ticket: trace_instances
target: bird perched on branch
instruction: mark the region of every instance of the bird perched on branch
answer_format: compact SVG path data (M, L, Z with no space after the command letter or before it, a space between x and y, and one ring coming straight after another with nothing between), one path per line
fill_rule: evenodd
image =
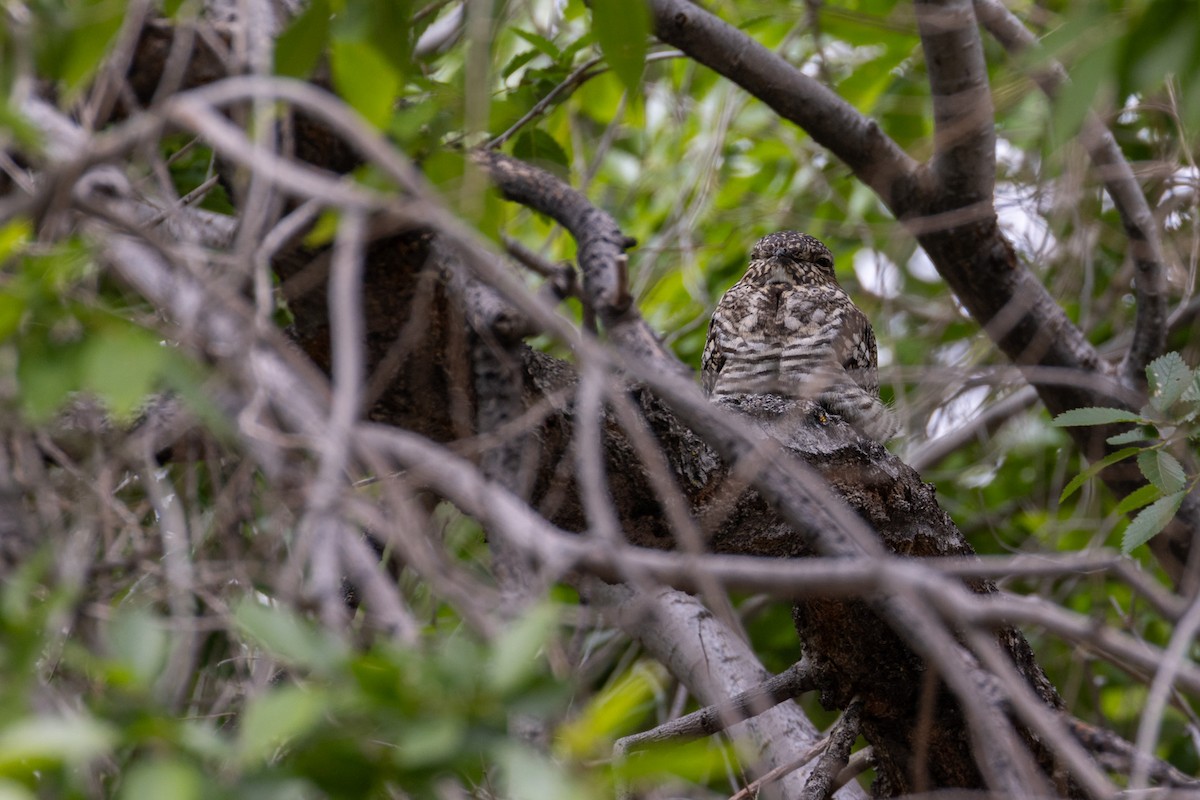
M793 231L772 233L755 243L745 276L724 294L713 314L702 359L702 385L712 399L745 395L771 394L813 400L867 437L883 443L895 435L898 425L889 408L879 398L876 339L870 322L835 279L833 256L824 244L812 236Z

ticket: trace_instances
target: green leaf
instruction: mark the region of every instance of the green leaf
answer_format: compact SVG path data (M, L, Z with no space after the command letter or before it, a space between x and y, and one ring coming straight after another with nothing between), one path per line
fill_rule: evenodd
M1195 49L1197 20L1195 3L1176 0L1156 0L1148 5L1144 14L1122 38L1123 49L1119 65L1120 89L1123 95L1156 88L1169 72L1181 76L1188 74L1188 66Z
M80 716L40 716L20 720L4 729L0 736L0 775L28 774L42 767L55 764L80 764L104 755L110 751L115 741L115 733L109 726L91 718Z
M54 415L65 401L70 393L80 390L83 361L83 348L79 342L70 342L62 344L51 343L42 331L38 335L23 337L19 340L18 351L17 378L23 412L34 422L43 421Z
M410 0L356 0L352 3L342 3L339 9L339 21L355 14L359 16L360 34L352 34L351 38L360 38L386 59L403 83L403 78L412 67L413 47L417 38L436 17L426 14L423 21L414 21L414 2Z
M1183 488L1186 476L1182 465L1169 453L1161 449L1151 449L1139 453L1137 460L1139 468L1150 483L1156 486L1165 494L1169 494L1179 491Z
M1153 484L1147 484L1130 493L1118 503L1113 512L1119 515L1124 515L1153 502L1163 496L1163 492Z
M43 151L44 132L19 111L18 103L0 103L0 130L4 130L5 134L9 141L20 145L35 153Z
M612 741L632 729L650 707L654 696L660 691L666 672L660 664L644 661L636 664L625 674L613 678L609 685L589 701L576 717L559 728L559 742L565 752L576 758L591 757L611 748Z
M246 599L238 605L234 614L235 620L245 633L283 661L320 672L329 671L344 659L346 651L345 643L289 610L270 607L254 600Z
M131 768L124 777L118 797L122 800L146 800L150 798L172 798L172 800L199 800L205 795L203 777L195 767L181 760L175 759L158 759L153 761L140 763Z
M1131 422L1144 422L1143 418L1136 413L1122 409L1102 407L1088 407L1069 410L1058 415L1051 421L1052 425L1060 427L1101 425Z
M493 648L490 668L485 673L492 688L502 694L510 693L540 671L541 665L539 655L547 640L554 634L558 611L552 604L541 604L531 609L498 639Z
M715 764L722 763L727 759L737 761L736 748L731 742L722 744L713 737L689 742L661 742L638 747L632 756L612 765L617 777L625 781L637 783L649 779L661 783L662 779L679 778L704 783L712 776Z
M456 754L461 753L469 732L466 720L450 714L425 719L409 721L396 737L394 744L396 748L395 761L408 769L437 767L451 761Z
M1142 448L1130 447L1115 452L1092 464L1085 470L1070 481L1060 494L1059 503L1063 502L1068 498L1088 480L1110 465L1140 452Z
M596 0L592 3L593 31L596 39L609 65L621 80L632 95L638 91L645 66L645 60L650 23L648 11L644 0Z
M1107 438L1106 442L1113 446L1142 443L1154 438L1153 434L1149 433L1145 428L1139 426L1133 429Z
M524 40L542 53L546 55L552 60L558 62L562 51L552 42L544 37L532 32L519 29L513 29L512 32L518 37Z
M496 756L504 789L504 796L519 800L539 800L543 798L588 798L600 795L590 791L558 761L522 745L509 743L500 748Z
M26 217L17 217L0 227L0 262L6 261L11 257L23 250L32 238L34 234L32 223Z
M38 66L43 74L60 80L72 91L81 88L99 67L120 27L127 3L117 0L82 0L72 3L35 5L39 18L38 35L35 42Z
M238 738L238 759L244 765L251 765L270 757L279 746L310 731L323 717L329 704L327 696L323 692L304 689L294 686L285 686L267 692L254 699L242 715Z
M27 305L25 298L5 293L0 293L0 343L17 333L25 316Z
M561 177L566 178L569 170L569 160L567 154L552 136L540 129L531 129L521 133L513 143L512 154L518 158L545 168Z
M326 46L329 36L331 11L328 0L312 0L304 11L294 19L284 32L277 39L274 53L276 74L306 79L317 64Z
M139 408L155 387L164 365L171 352L147 331L124 322L104 325L84 341L82 357L82 387L96 393L115 417L128 418Z
M427 179L444 193L448 193L455 190L460 186L466 167L466 162L462 154L443 149L433 154L421 164L421 170Z
M320 214L312 227L305 235L303 242L308 247L317 248L331 243L336 236L338 227L340 223L341 216L335 209L327 209Z
M507 79L515 72L542 54L537 50L530 49L517 54L505 65L500 74L502 78Z
M1200 403L1200 370L1197 370L1181 397L1183 401L1191 403Z
M1142 510L1130 523L1124 533L1122 541L1122 551L1126 553L1143 544L1162 530L1174 517L1187 493L1183 490L1163 497Z
M331 62L334 85L339 95L368 121L377 127L384 127L390 117L401 86L401 77L387 59L367 43L361 41L334 39L331 52Z
M145 609L127 609L118 613L107 627L106 634L108 651L128 673L130 682L135 686L149 687L161 673L169 643L167 633L162 620Z
M15 781L4 779L0 779L0 800L37 800L36 796L26 787Z
M1151 362L1146 369L1151 394L1150 401L1153 408L1165 414L1181 397L1193 379L1193 373L1177 352L1169 352Z
M1061 93L1052 106L1053 130L1053 144L1057 146L1074 137L1078 132L1086 115L1095 105L1094 101L1102 86L1110 80L1117 55L1117 41L1113 38L1107 37L1099 41L1071 66L1071 91Z

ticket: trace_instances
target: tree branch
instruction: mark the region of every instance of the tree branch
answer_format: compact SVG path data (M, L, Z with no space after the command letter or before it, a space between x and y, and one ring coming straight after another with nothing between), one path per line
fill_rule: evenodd
M960 207L977 206L976 213L992 215L995 178L995 139L994 116L983 53L970 0L917 0L915 8L931 89L935 129L932 171L939 191Z
M736 635L693 596L661 588L652 592L638 592L628 586L609 586L591 582L585 591L657 660L682 682L699 701L722 710L735 703L740 695L753 696L770 676L744 639ZM746 734L761 753L760 771L768 773L788 764L819 740L821 735L796 704L783 702L767 710L757 706L754 716L738 722L722 714L721 720L733 738ZM784 798L795 796L802 786L806 774L804 770L785 776L779 783L779 795ZM858 787L851 787L841 797L852 800L866 796Z
M505 197L549 216L568 230L576 241L584 295L611 337L625 350L637 353L664 368L682 374L688 372L663 345L641 316L628 291L627 258L624 250L633 244L621 231L610 215L591 204L584 195L548 172L490 150L475 150L472 159L484 168Z
M1084 120L1080 136L1092 162L1119 214L1130 242L1130 253L1136 269L1137 312L1133 339L1120 368L1123 381L1130 387L1145 389L1145 366L1165 348L1167 320L1167 301L1164 270L1164 259L1157 224L1133 171L1108 128L1093 111L1089 111ZM1036 37L998 0L974 0L976 13L986 29L1009 53L1020 54L1038 48ZM1069 84L1069 75L1058 60L1048 59L1045 68L1035 73L1032 78L1048 97L1055 98L1063 86Z
M751 719L784 702L817 688L807 662L800 661L757 686L733 696L724 702L702 708L650 730L622 737L614 745L614 758L624 757L630 749L648 744L672 740L698 738L721 732L739 722Z
M851 748L856 740L861 730L862 702L856 699L849 704L833 727L829 735L829 742L808 779L800 796L801 800L824 800L829 794L835 779L847 764Z

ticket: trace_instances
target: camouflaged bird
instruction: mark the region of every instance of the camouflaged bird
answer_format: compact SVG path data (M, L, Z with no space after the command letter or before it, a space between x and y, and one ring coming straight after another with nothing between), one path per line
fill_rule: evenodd
M713 314L702 360L702 385L711 399L747 395L771 394L814 400L871 439L883 442L895 435L898 426L889 408L879 398L876 340L871 324L836 280L832 255L823 243L808 234L785 230L763 237L752 249L749 266L743 278L723 295Z

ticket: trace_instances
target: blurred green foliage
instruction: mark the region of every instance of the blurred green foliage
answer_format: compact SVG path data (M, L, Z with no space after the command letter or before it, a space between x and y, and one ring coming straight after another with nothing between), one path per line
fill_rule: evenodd
M612 796L615 777L635 783L670 776L704 780L722 760L719 747L706 742L659 752L640 752L616 773L605 764L615 739L641 725L665 679L661 665L637 662L577 708L566 723L573 682L551 679L542 650L557 636L560 607L537 605L490 644L460 630L446 630L414 648L381 642L362 650L291 611L249 597L232 612L239 635L226 670L269 669L255 691L244 699L236 719L180 716L169 711L160 680L172 650L183 636L165 615L137 605L118 608L98 632L98 647L90 650L53 630L71 599L68 590L46 590L46 558L31 563L0 595L0 668L7 677L0 703L0 789L6 797L89 797L102 783L104 793L123 798L175 797L218 798L305 797L356 798L386 796L389 784L417 797L433 796L448 778L472 786L489 785L509 798L598 798ZM57 684L82 683L87 709L49 715L38 705L46 642L58 646ZM554 744L552 757L510 734L513 714L547 721Z

